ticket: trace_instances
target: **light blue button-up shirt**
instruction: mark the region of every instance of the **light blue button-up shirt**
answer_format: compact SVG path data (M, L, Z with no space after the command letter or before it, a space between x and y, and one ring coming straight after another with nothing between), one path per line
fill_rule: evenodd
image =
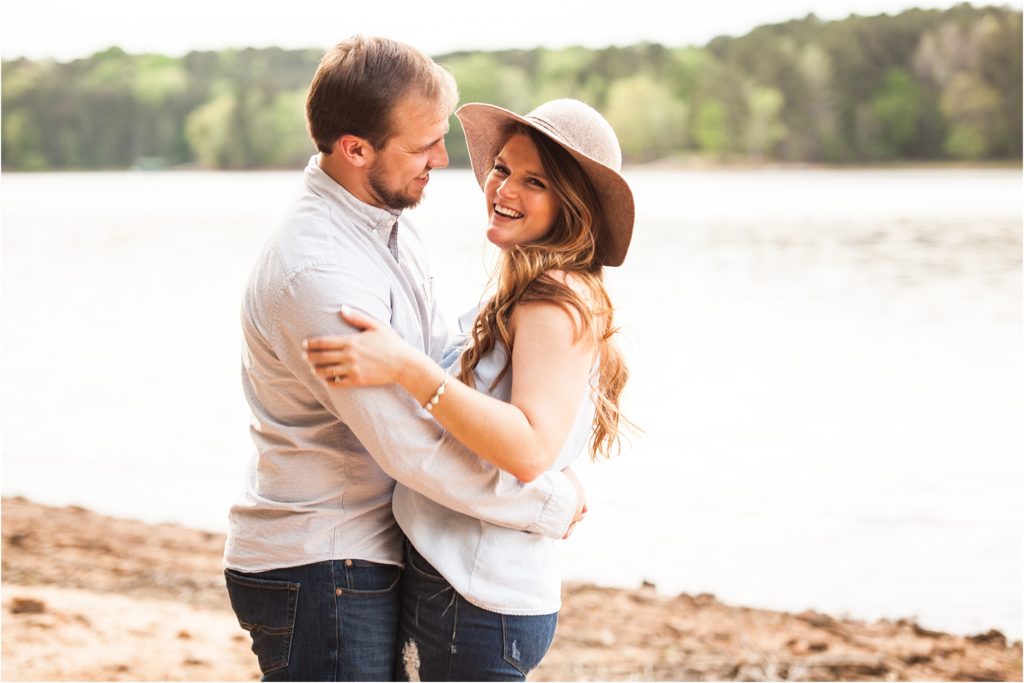
M468 517L533 535L561 538L575 512L576 492L567 477L555 471L526 485L475 456L452 437L398 385L345 389L324 383L307 363L301 344L308 337L354 332L337 315L344 303L386 322L406 341L439 361L448 335L435 303L420 237L406 216L362 203L320 169L315 155L305 170L305 188L281 228L270 239L254 267L244 295L241 317L244 338L242 382L252 413L251 433L256 449L248 467L244 496L230 511L225 566L239 571L254 572L337 559L361 559L398 565L402 560L402 536L392 513L392 494L396 479L428 499Z

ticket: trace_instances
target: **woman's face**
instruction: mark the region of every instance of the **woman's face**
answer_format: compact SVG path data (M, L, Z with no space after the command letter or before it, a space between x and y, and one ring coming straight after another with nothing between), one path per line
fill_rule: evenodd
M524 134L515 134L506 143L495 158L494 165L485 180L484 190L488 213L487 237L489 241L503 249L539 239L549 231L558 215L559 201L544 170L538 150L530 138Z

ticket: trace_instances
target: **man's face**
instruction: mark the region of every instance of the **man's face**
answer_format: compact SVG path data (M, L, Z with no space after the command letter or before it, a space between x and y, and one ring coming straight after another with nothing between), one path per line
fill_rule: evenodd
M381 150L375 150L374 159L368 170L367 182L374 199L378 205L398 210L414 207L420 202L429 179L429 171L435 168L445 168L448 164L448 157L443 138L448 129L448 118L444 115L439 121L437 109L434 103L417 96L409 96L400 101L391 113L395 128L393 135Z

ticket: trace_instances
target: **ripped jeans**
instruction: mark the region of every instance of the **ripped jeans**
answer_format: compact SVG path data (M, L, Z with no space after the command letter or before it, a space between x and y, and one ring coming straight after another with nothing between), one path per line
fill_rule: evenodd
M398 681L524 681L527 674L541 662L553 640L558 614L534 616L505 615L481 609L468 602L407 542L406 547L406 566L401 578L401 610L395 671Z

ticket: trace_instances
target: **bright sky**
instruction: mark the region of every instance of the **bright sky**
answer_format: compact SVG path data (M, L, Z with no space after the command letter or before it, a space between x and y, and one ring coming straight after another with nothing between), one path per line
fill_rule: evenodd
M23 56L34 58L52 57L65 62L117 44L130 53L149 52L179 55L195 49L214 50L229 47L325 48L354 33L379 34L405 41L432 55L458 50L545 47L626 45L646 40L671 46L702 45L717 35L741 35L757 25L802 17L811 12L823 19L842 19L852 13L864 15L899 12L909 7L948 8L956 0L718 0L697 3L672 0L525 0L498 2L491 0L314 0L277 3L182 0L159 3L129 0L5 0L0 11L0 53L5 59ZM1007 5L1021 10L1023 0L1011 0Z

